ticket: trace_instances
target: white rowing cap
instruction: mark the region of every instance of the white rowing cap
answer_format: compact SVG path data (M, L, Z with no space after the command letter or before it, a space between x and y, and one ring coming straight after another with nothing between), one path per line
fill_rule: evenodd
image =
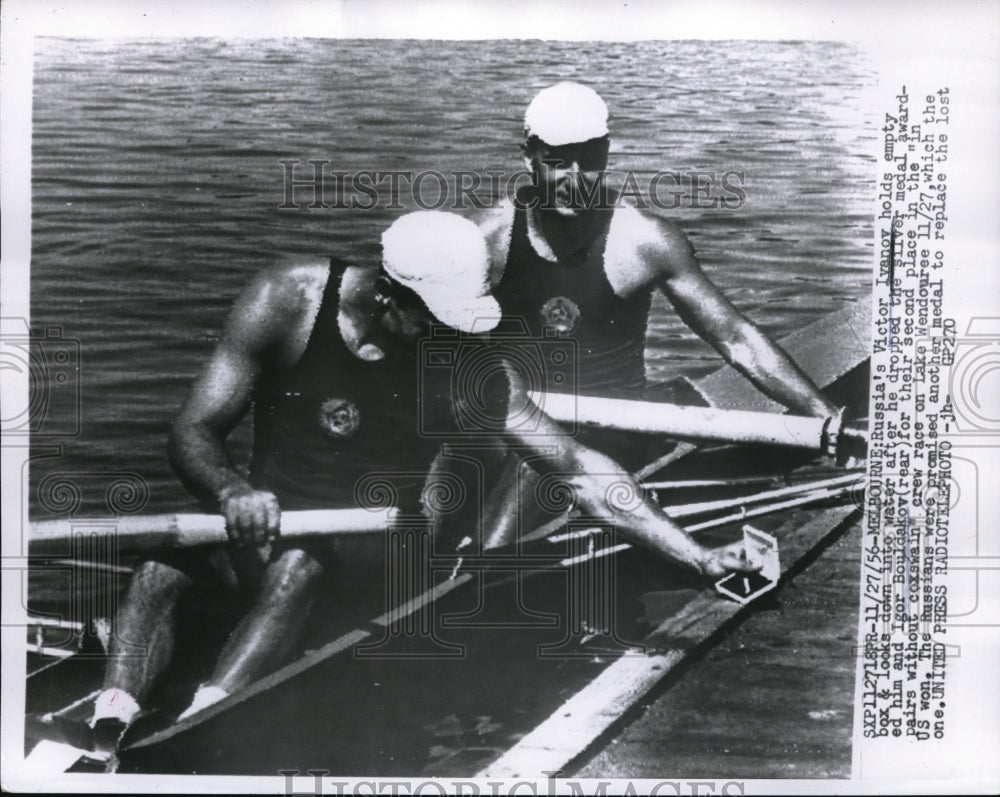
M536 136L549 145L557 147L586 141L608 135L608 109L604 101L593 89L575 82L562 82L540 91L530 103L525 113L524 124L526 137Z
M400 217L382 234L383 266L390 277L415 292L439 321L463 332L488 332L497 326L501 316L500 306L492 295L489 280L489 260L485 239L476 224L455 214L439 211L417 211Z

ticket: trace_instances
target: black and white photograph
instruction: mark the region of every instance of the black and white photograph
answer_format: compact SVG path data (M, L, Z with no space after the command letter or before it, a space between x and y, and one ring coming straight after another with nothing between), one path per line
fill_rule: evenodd
M26 10L3 46L25 73L6 77L4 176L4 760L17 763L10 790L235 791L283 793L753 793L756 789L959 790L998 782L985 752L996 739L997 691L982 663L995 659L997 541L989 474L1000 426L995 276L975 277L997 251L997 220L967 188L972 167L1000 178L981 119L997 128L996 76L966 88L918 72L908 88L850 11L855 38L817 21L806 35L731 34L680 23L685 5L351 3L202 6L97 5L103 26L73 7L80 26L25 21L27 4L5 4L5 23ZM966 55L970 69L997 58L996 27ZM760 4L772 20L795 4Z

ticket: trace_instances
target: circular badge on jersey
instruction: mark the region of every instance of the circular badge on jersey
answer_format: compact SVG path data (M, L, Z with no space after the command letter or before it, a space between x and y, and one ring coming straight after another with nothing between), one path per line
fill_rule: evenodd
M337 439L345 439L353 436L357 431L360 425L360 412L354 403L346 399L338 398L328 398L321 404L319 414L319 422L322 429L330 436Z
M544 303L540 312L542 323L560 333L567 333L572 331L576 326L581 314L578 305L570 299L565 297L553 297Z

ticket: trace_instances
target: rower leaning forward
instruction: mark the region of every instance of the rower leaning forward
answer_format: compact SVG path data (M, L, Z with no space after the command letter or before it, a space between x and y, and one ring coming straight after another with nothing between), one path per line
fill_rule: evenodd
M559 474L574 491L580 511L612 520L623 537L713 578L729 570L751 570L742 542L710 550L696 542L648 500L612 506L610 485L626 482L641 492L611 459L585 447L538 411L522 424L532 382L506 357L481 380L455 380L453 369L424 367L422 341L455 340L456 350L496 326L501 311L489 287L489 260L483 235L473 223L451 214L424 211L399 218L384 234L382 268L319 264L280 268L258 276L237 299L219 343L181 411L170 436L170 459L187 487L226 516L228 545L151 554L135 571L117 618L103 690L97 697L92 722L95 748L110 757L171 662L178 633L177 610L185 596L200 595L202 611L239 606L241 610L212 670L197 689L182 716L194 714L280 666L301 633L310 605L323 600L360 565L335 537L281 538L282 510L357 507L372 473L389 482L400 511L434 513L427 495L439 465L442 440L474 440L485 453L479 473L489 472L491 452L502 459L502 442L534 457L539 467ZM252 406L254 425L253 453L247 476L226 455L225 438ZM129 655L137 644L147 648L143 657ZM481 441L492 436L496 444L484 448Z

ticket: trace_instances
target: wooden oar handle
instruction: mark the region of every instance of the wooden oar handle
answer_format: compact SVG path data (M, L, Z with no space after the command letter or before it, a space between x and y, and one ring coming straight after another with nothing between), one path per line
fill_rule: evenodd
M531 392L531 398L550 418L563 423L588 425L644 433L661 434L680 439L707 442L749 443L779 445L810 450L836 458L842 465L852 457L864 458L867 450L867 436L857 425L845 423L844 408L829 418L680 405L663 402L640 401L568 394Z
M196 514L165 514L113 518L81 519L74 518L35 522L30 524L29 546L65 544L79 535L98 535L111 534L123 541L134 540L153 546L180 547L227 542L225 519L220 515ZM399 510L393 509L373 511L358 508L286 511L280 515L280 532L282 537L329 534L346 535L369 534L384 531L396 518Z
M663 434L671 437L697 441L776 444L819 451L823 451L830 419L763 412L732 410L654 402L554 393L532 393L532 398L539 407L554 420L566 423L591 425L644 433Z

